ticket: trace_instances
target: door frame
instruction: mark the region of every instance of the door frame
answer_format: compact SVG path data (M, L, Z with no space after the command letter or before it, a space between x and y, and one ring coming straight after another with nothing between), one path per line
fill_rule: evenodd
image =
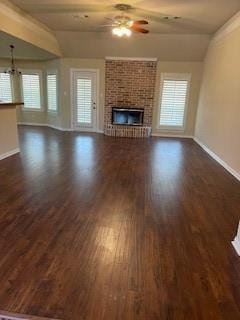
M100 131L99 127L100 111L100 69L92 68L70 68L70 87L71 95L70 93L71 99L71 103L70 101L71 107L71 128L73 131L92 132L98 132ZM77 128L79 129L74 128L74 118L73 120L74 114L74 84L73 82L74 78L74 73L77 72L92 72L96 73L96 127L94 128Z

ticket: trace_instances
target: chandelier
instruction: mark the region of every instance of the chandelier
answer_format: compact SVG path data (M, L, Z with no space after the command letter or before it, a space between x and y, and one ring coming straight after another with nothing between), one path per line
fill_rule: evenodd
M15 47L13 46L15 45L10 45L11 59L11 67L4 72L12 76L20 76L21 74L21 72L17 69L15 65L13 52Z

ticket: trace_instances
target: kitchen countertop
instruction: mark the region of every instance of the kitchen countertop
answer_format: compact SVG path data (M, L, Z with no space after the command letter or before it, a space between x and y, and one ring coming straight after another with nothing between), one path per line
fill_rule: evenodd
M24 103L22 102L14 102L8 103L0 102L0 108L13 107L15 107L19 105L24 105Z

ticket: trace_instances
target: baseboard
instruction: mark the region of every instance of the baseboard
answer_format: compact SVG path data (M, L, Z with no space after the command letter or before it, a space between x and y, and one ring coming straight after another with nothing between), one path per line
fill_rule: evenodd
M17 125L21 125L32 126L48 126L48 124L42 123L38 123L24 122L18 122Z
M2 160L6 158L11 156L20 152L20 149L18 148L15 149L1 155L0 156L0 160Z
M212 151L198 139L199 138L194 137L194 141L205 151L215 160L221 165L231 174L238 180L240 181L240 174L237 172L232 168L223 160L217 155Z
M49 124L43 123L36 123L22 122L18 122L18 125L36 126L42 126L47 127L61 131L75 131L71 128L65 128ZM96 133L100 133L102 134L105 132L102 130L97 130ZM86 132L83 130L77 130L80 132Z
M65 128L52 125L48 124L46 126L50 128L55 129L61 131L73 131L73 129L69 128Z
M191 139L195 138L191 135L175 134L158 133L157 133L153 133L150 135L157 137L168 137L172 138L170 137L175 138L186 138Z
M11 312L0 310L0 320L60 320L58 319L53 319L42 317L34 316L23 314L9 313Z
M232 242L232 244L238 255L240 256L240 242L238 238L236 236L235 238Z
M74 131L70 128L64 128L56 126L50 124L42 123L38 123L22 122L18 122L18 125L36 126L42 126L51 128L62 131Z

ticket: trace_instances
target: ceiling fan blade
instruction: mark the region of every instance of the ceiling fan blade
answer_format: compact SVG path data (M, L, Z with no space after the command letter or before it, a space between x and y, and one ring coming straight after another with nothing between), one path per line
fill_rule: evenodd
M103 18L110 21L114 21L114 18L109 17L105 17Z
M131 30L135 32L142 33L146 34L149 33L149 30L139 27L136 25L132 25L134 26L130 27L130 31Z
M148 23L148 21L144 20L136 20L138 21L134 21L133 24L136 25L147 25Z
M114 25L112 24L108 24L104 25L100 25L97 27L114 27Z

